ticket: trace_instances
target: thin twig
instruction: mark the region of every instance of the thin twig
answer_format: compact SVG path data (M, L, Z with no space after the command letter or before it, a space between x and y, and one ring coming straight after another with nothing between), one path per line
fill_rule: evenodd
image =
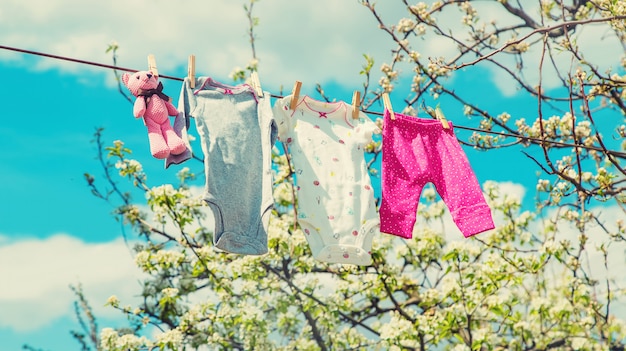
M468 66L472 66L503 51L512 46L520 43L532 36L539 33L548 33L556 29L592 23L600 23L618 20L622 20L626 19L626 15L622 15L605 18L571 21L565 22L555 25L536 29L523 36L519 39L508 42L498 49L469 62L458 65L446 67L448 68L457 70Z

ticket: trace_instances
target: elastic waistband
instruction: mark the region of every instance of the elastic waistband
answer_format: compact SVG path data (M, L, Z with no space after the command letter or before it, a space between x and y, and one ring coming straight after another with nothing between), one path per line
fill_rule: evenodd
M394 116L395 120L391 118L389 110L385 109L384 113L384 117L385 123L399 123L407 125L412 125L422 127L436 127L443 128L441 121L433 119L429 119L410 116L394 112ZM448 121L452 130L453 124L454 123Z

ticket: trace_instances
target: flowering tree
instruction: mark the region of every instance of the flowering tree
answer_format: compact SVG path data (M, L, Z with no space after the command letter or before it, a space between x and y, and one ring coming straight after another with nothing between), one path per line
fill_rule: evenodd
M518 146L542 148L542 159L533 158L543 175L537 184L537 207L523 211L519 199L502 191L495 182L484 183L484 192L497 223L497 228L470 239L449 240L439 225L446 217L446 207L431 188L423 192L418 214L420 219L410 240L383 234L375 239L372 266L332 265L313 260L303 234L293 216L292 172L287 156L277 148L273 154L275 207L270 222L268 255L242 256L215 251L212 247L212 230L206 224L207 208L190 183L196 176L191 165L178 173L179 184L151 187L140 163L130 158L122 140L105 147L100 130L95 136L104 170L104 180L85 175L95 197L120 200L115 212L138 236L136 264L147 274L139 306L128 306L112 296L107 303L125 313L135 327L124 331L102 328L97 347L101 350L203 349L218 350L556 350L626 350L626 324L619 316L624 313L624 279L609 266L621 260L626 239L623 205L626 201L624 160L626 147L624 66L604 71L588 60L576 41L585 28L600 26L624 47L626 7L621 1L542 1L527 9L515 1L443 1L406 5L408 16L386 24L374 4L361 0L381 29L389 34L392 58L381 66L382 77L375 88L370 84L374 63L368 56L364 66L363 107L371 107L402 78L399 67L411 67L413 85L403 113L415 114L421 103L446 99L478 123L476 132L462 143L484 149ZM527 120L513 111L493 112L457 94L448 79L463 70L486 68L503 74L537 102L537 115ZM454 52L450 56L424 58L416 47L422 38L453 44ZM606 221L592 207L600 202L612 204L618 218ZM129 186L145 195L146 205L133 201L117 177L129 180ZM545 64L549 66L560 87L549 89L543 86ZM500 11L505 21L483 22L478 6L484 11ZM602 134L595 118L602 113L610 118L610 137ZM566 106L562 115L543 117L546 106ZM247 7L251 41L257 20L252 17L253 0ZM380 150L380 138L375 138L367 149L376 156ZM537 58L534 75L528 73L527 61ZM245 79L247 71L235 73L236 78ZM253 45L253 62L248 69L257 69ZM562 65L562 55L567 56L567 65Z

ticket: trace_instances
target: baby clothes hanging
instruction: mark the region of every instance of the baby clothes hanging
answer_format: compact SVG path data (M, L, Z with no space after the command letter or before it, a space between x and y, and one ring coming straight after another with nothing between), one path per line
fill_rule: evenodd
M303 97L293 111L289 108L292 96L288 96L276 101L274 108L274 116L278 124L279 139L287 145L295 170L295 179L297 194L298 221L304 232L314 258L324 262L364 265L371 264L372 238L379 233L379 219L376 210L371 182L366 166L363 147L371 140L371 135L378 127L361 112L358 119L353 119L351 107L344 102L328 103L317 101L307 96Z
M271 210L274 204L272 194L271 151L276 138L277 131L270 104L270 94L266 92L259 98L248 84L233 86L226 85L207 77L195 78L196 89L190 88L189 79L185 79L181 92L182 110L186 117L194 117L201 142L204 158L206 180L205 187L205 199L215 216L215 230L213 239L215 247L224 251L237 254L258 255L264 254L268 252L267 232Z
M444 129L440 121L417 118L395 113L395 119L390 119L390 112L385 108L382 148L381 182L382 198L380 210L381 232L392 234L405 238L411 238L420 194L425 184L431 181L449 209L455 223L466 238L494 228L490 209L485 200L479 184L466 156L454 134L452 122L449 129Z

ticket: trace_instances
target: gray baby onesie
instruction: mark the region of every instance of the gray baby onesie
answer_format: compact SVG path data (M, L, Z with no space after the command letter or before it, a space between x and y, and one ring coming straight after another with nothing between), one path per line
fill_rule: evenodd
M253 89L248 85L228 86L207 77L196 78L196 88L191 90L187 77L184 82L180 98L184 101L180 105L186 117L194 117L201 142L204 158L206 180L205 189L205 200L213 212L215 220L214 244L216 248L231 253L251 255L260 255L268 252L267 231L271 210L273 206L271 162L271 153L277 134L277 130L270 104L270 94L266 92L262 97L257 97Z

